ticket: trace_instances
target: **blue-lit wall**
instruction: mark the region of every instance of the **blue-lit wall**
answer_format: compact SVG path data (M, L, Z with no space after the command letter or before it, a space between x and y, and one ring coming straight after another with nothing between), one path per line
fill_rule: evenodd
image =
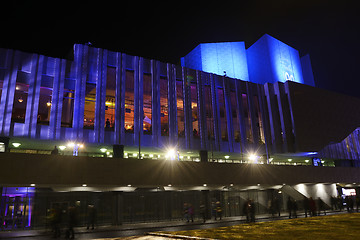
M305 56L301 59L297 50L274 38L266 34L246 50L244 42L204 43L206 44L200 44L188 54L181 59L182 66L203 71L220 75L224 75L224 71L226 71L226 75L230 77L261 84L270 83L292 81L313 86L315 85L309 56Z
M249 81L248 67L247 63L245 46L244 42L226 42L222 43L208 43L200 44L187 55L181 59L182 66L203 71L220 75L224 75L224 70L229 78L230 77L240 79L245 81Z
M303 76L299 54L297 50L274 38L266 34L260 38L260 39L247 49L248 60L250 80L252 82L263 84L267 82L274 83L278 81L281 82L292 81L304 84Z
M312 68L311 64L310 55L308 54L304 55L306 56L301 57L301 63L303 72L304 84L312 86L315 86L315 83Z

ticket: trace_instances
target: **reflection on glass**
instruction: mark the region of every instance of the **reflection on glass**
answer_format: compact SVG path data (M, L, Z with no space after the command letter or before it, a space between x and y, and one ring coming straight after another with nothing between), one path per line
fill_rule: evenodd
M149 135L153 134L152 133L152 87L151 74L144 74L143 79L143 110L144 114L143 119L143 128L144 134Z
M225 103L224 92L223 88L219 88L217 89L218 95L219 104L220 116L221 134L222 140L226 141L228 140L227 127L227 123L226 112Z
M1 102L2 94L3 84L3 80L0 80L0 104Z
M62 110L61 123L61 127L72 127L73 114L74 106L74 90L65 88L64 90L63 97ZM66 81L65 79L65 83L66 85Z
M204 88L205 105L206 111L206 124L208 135L207 134L208 139L214 139L214 125L213 110L212 101L211 86L209 85L205 85Z
M169 134L168 112L168 82L167 78L163 77L160 77L160 94L161 120L161 135L164 136L168 136Z
M184 137L185 135L184 113L184 109L183 102L184 104L183 91L183 85L181 80L177 80L176 83L176 88L177 106L177 116L178 132L178 136L180 137Z
M27 101L29 86L28 84L18 83L16 83L13 106L12 115L12 122L26 123L25 122L25 117L26 111Z
M255 111L257 123L258 125L258 133L260 137L259 140L260 143L263 144L265 143L264 132L263 128L263 124L261 112L259 103L258 96L254 96Z
M232 120L234 135L235 142L240 142L240 126L238 116L239 116L238 112L239 112L237 105L236 96L236 92L232 90L230 92L231 105L232 113ZM234 89L233 87L232 89Z
M113 131L114 130L115 118L115 99L116 79L116 68L114 67L109 67L108 65L107 70L107 74L106 91L105 112L105 129Z
M49 125L50 118L50 114L52 103L52 89L47 88L45 87L41 87L40 90L39 106L38 110L37 123L43 125Z
M198 104L197 89L197 85L195 77L195 73L192 73L192 75L190 71L190 75L187 76L187 80L188 84L190 81L190 96L191 104L192 120L193 137L198 138L200 137L199 131L198 116Z
M242 101L244 113L245 123L246 133L246 137L248 142L253 143L252 127L251 124L251 117L250 115L248 101L247 94L242 93Z
M130 133L134 133L134 71L126 70L125 89L125 125L124 123L125 132Z
M94 129L95 113L96 90L96 84L87 82L86 85L85 99L84 116L84 123L83 127L87 129Z

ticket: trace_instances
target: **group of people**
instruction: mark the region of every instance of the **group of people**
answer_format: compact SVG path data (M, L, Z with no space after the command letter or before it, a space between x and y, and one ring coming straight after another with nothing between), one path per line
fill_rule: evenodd
M74 227L76 226L77 222L77 210L75 206L72 206L68 207L67 212L62 210L59 206L55 206L54 208L50 209L50 220L52 228L53 233L53 237L56 238L60 237L61 233L61 226L64 216L65 213L67 213L66 229L65 234L65 238L72 239L74 239L75 232L74 231Z
M62 224L66 224L65 237L67 239L74 239L75 235L74 227L77 225L78 215L78 211L76 206L70 206L66 209L61 209L60 205L56 205L50 209L50 213L49 218L53 234L53 238L58 238L61 236L61 232ZM87 230L91 226L93 231L96 218L96 210L93 204L88 204L88 217Z
M188 223L191 219L191 222L194 222L194 209L191 203L184 203L183 207L183 211L184 217Z
M183 208L183 213L184 219L188 222L194 222L194 215L195 213L193 205L190 203L184 203ZM222 207L220 201L213 201L211 204L211 213L214 220L221 220L222 218ZM207 214L206 205L202 202L200 202L199 211L201 217L203 221L203 223L205 223L207 218Z
M246 217L246 222L250 223L251 222L255 222L255 212L256 210L255 203L252 199L248 199L244 204L243 208L243 212Z

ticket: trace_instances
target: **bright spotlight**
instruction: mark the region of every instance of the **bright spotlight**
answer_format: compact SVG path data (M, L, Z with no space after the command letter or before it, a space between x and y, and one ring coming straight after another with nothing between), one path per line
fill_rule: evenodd
M57 147L62 151L66 149L66 146L62 146L64 145Z
M17 148L22 144L20 143L12 143L12 145L16 148Z
M169 158L170 160L174 160L176 155L176 153L175 149L168 149L167 153L166 154L166 158Z
M104 153L108 150L105 148L100 148L100 150L103 154Z
M250 154L248 158L250 159L248 160L255 161L257 158L258 157L254 154Z

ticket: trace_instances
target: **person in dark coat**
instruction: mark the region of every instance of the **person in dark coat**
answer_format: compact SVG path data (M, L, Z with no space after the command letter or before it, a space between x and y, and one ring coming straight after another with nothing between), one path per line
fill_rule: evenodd
M59 154L59 150L58 150L57 146L54 146L54 148L51 152L51 155L58 155Z
M291 218L293 209L293 203L290 197L288 197L287 206L287 207L289 214L289 220Z
M92 228L90 229L93 230L94 228L94 227L96 219L96 210L94 205L88 205L88 219L87 228L88 230L90 226L90 224Z
M293 217L297 218L297 213L298 207L296 199L295 201L294 199L292 203Z
M250 220L251 222L255 222L255 209L256 211L255 202L251 200L250 200Z
M200 202L200 213L203 219L203 223L207 222L206 221L206 207L204 203L202 202Z
M248 200L244 203L243 208L243 213L246 217L246 222L248 222L249 224L250 220L250 216L251 204L250 200Z
M310 216L309 205L309 200L305 195L304 197L303 203L304 207L305 217L307 217L308 213Z
M74 239L75 235L74 228L76 226L77 222L77 209L73 206L72 206L68 208L68 229L66 233L66 237L72 239Z
M316 216L316 204L312 197L311 196L309 200L309 204L311 215L312 217Z

